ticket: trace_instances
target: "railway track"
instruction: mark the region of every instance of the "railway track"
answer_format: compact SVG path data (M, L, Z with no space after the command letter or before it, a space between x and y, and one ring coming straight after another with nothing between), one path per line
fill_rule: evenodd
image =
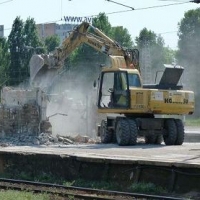
M152 199L173 200L181 200L182 198L169 197L165 196L151 195L135 193L130 193L114 191L102 190L94 189L79 187L66 186L54 184L36 182L20 180L0 178L0 188L6 190L10 189L11 190L28 191L36 193L45 193L43 192L53 195L57 195L63 197L72 197L75 199L80 199L84 200L86 199L90 200L91 199L96 200L100 199L109 200L117 199L119 200L140 199Z

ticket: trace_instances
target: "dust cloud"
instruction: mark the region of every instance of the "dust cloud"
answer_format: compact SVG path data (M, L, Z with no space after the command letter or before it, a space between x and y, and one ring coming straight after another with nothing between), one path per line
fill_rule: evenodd
M95 138L96 134L96 121L97 115L96 98L97 90L93 87L93 83L94 79L88 71L74 71L68 72L54 80L54 83L49 92L48 90L49 102L47 108L47 116L52 125L52 131L53 135L75 136L78 135L87 136Z

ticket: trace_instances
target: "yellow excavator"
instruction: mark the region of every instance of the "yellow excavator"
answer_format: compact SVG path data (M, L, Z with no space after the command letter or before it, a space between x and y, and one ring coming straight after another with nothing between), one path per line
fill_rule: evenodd
M99 113L109 114L105 120L102 120L99 126L97 135L100 136L102 143L110 143L117 142L120 146L137 144L138 137L143 136L147 144L161 144L163 140L166 145L183 145L185 132L184 129L184 124L180 117L186 115L191 115L194 111L194 95L193 91L189 91L183 90L183 86L179 84L179 81L184 69L179 66L165 65L165 69L159 83L157 84L143 84L140 73L139 62L139 51L136 49L126 49L107 36L97 28L86 22L84 22L77 26L63 42L61 47L56 49L51 54L33 55L30 61L30 75L31 83L36 86L43 78L47 77L51 79L63 66L64 60L79 46L83 43L87 44L96 50L109 56L111 61L111 65L102 68L98 81L98 93L97 104ZM180 116L176 118L173 116Z

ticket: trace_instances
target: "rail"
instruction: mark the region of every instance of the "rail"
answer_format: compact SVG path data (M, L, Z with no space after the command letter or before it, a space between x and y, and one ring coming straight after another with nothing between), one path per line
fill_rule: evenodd
M131 193L115 191L103 190L87 188L80 187L66 186L55 184L36 182L20 180L10 179L0 178L0 188L6 190L10 189L13 190L18 190L22 191L22 190L35 192L36 193L44 193L42 192L48 193L54 195L58 195L64 197L72 196L77 199L102 199L106 200L121 199L152 199L173 200L181 200L182 198L154 195L141 194L137 193Z

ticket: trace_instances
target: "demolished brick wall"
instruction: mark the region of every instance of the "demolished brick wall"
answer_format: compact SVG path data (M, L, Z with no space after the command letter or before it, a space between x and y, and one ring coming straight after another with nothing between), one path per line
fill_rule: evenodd
M21 133L34 134L38 134L40 131L40 124L44 124L44 122L48 120L46 116L47 98L46 94L41 91L42 90L37 89L29 90L15 89L8 87L4 87L1 92L0 116L0 135L3 136L6 134L16 134ZM44 129L41 131L45 131Z
M40 121L38 109L38 107L37 105L25 104L22 106L9 107L3 104L0 108L0 132L3 137L4 135L5 134L13 134L24 133L31 134L38 134L39 123Z

